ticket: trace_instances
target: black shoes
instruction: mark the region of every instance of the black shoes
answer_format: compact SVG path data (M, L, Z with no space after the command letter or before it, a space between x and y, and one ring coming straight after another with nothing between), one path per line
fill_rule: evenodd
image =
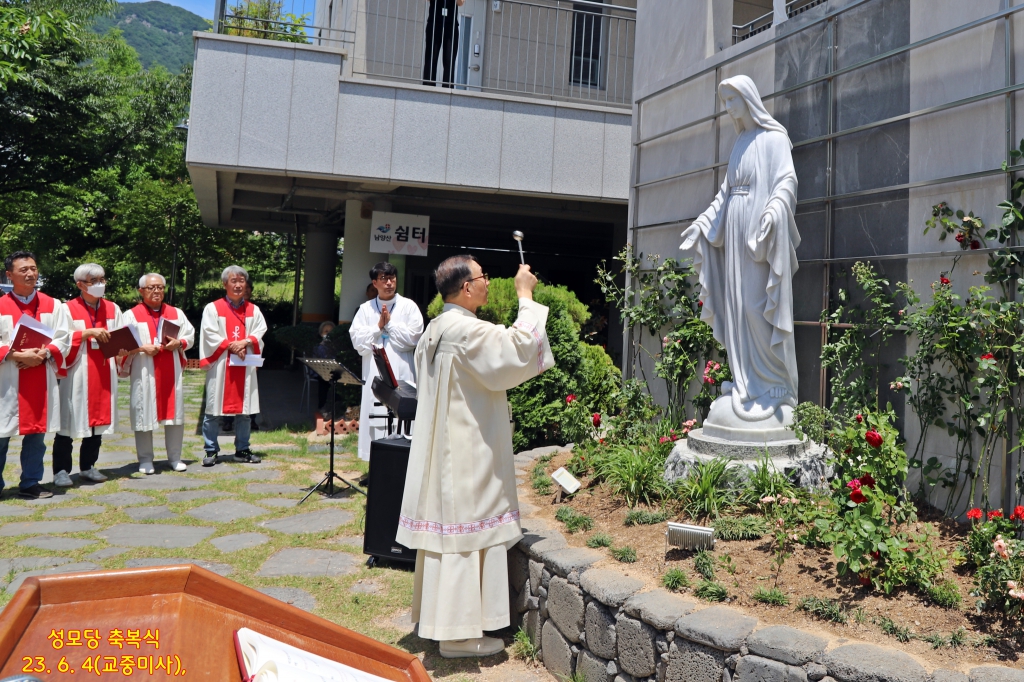
M253 453L250 449L243 449L245 450L236 451L234 455L234 461L244 463L261 463L261 457L257 454Z
M25 499L39 499L52 498L54 493L38 484L34 484L33 486L26 488L19 488L18 496Z
M207 451L203 459L202 464L205 467L209 467L213 466L217 463L218 453L216 452L211 452Z

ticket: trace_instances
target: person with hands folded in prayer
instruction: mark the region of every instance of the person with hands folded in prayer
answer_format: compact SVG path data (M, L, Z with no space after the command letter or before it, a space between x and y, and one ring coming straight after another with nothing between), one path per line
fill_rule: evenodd
M502 629L510 624L506 551L522 539L513 459L512 432L506 391L551 368L554 362L545 331L548 309L532 300L537 280L527 265L520 265L514 282L520 303L517 320L508 328L478 319L476 313L488 301L488 277L473 256L461 255L445 259L435 271L436 286L445 303L443 310L428 326L416 348L415 363L419 380L416 420L419 425L413 436L396 541L416 551L412 620L419 623L418 636L439 641L440 655L449 658L494 655L505 648L501 639L484 637L482 632Z
M185 364L184 351L193 345L195 330L181 309L169 305L164 302L166 282L162 274L148 273L140 278L138 292L143 302L123 313L124 325L134 325L143 345L119 361L119 372L121 377L130 377L130 420L135 438L140 474L155 474L153 432L163 425L167 459L174 471L185 471L187 467L181 460L184 428L183 371ZM171 325L178 329L170 335Z
M260 413L256 366L231 365L228 359L234 356L243 361L249 354L259 355L267 326L260 308L245 298L248 276L246 270L235 264L223 269L222 278L226 296L208 304L204 310L200 331L200 366L206 370L206 402L202 428L205 454L202 466L215 466L219 450L220 415L234 415L234 460L238 462L259 463L262 458L250 450L250 415Z
M75 270L74 278L80 294L66 303L70 325L70 348L64 359L62 371L64 375L59 381L61 401L61 428L55 437L53 447L54 485L67 488L73 485L71 478L73 439L80 438L80 479L98 483L108 479L96 467L103 436L115 433L118 413L117 406L118 380L115 358L104 356L99 344L110 341L110 331L123 327L122 312L116 304L104 298L106 281L104 268L96 263L84 263Z
M62 302L36 290L39 273L35 256L29 251L15 251L5 259L6 278L13 284L13 291L0 299L0 495L4 488L3 473L11 437L22 435L20 458L21 468L18 496L29 499L52 498L53 493L39 484L44 476L45 434L56 432L60 427L60 398L58 384L58 374L69 347L69 325L66 306ZM54 331L53 338L44 346L19 350L12 349L15 329L24 316L31 317Z

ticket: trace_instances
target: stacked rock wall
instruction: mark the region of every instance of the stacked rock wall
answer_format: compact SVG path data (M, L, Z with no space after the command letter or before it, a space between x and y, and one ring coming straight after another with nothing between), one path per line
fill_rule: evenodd
M664 590L642 591L643 583L616 570L591 567L606 556L594 550L568 547L564 537L541 520L525 519L523 540L509 554L510 596L513 618L529 635L545 667L562 681L575 674L590 682L1024 682L1024 671L1000 666L976 667L968 674L947 670L928 672L907 653L867 644L847 644L830 649L826 638L785 626L758 626L757 619L725 606L698 607L698 603Z

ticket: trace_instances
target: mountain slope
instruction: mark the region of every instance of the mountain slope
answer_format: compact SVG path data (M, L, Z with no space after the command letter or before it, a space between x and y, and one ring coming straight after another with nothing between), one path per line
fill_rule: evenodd
M154 0L149 2L133 3L121 3L115 16L98 18L93 27L97 33L104 33L112 27L116 27L122 31L126 42L136 50L144 67L148 69L155 65L161 65L173 72L178 72L185 65L193 62L193 44L192 31L208 31L209 23L201 17L182 8Z

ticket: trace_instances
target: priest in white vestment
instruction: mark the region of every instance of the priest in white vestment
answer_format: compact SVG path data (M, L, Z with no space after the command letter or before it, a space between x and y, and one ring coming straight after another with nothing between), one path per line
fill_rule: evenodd
M372 383L378 372L372 353L373 346L383 346L389 359L396 380L416 386L416 378L413 354L423 331L423 319L417 304L397 293L397 270L392 263L382 262L374 265L370 272L371 283L378 295L360 306L351 324L349 332L354 348L362 357L362 378L365 382L362 391L359 428L358 455L362 460L369 460L370 442L386 436L386 419L372 419L373 415L386 415L386 407L374 407L375 399L372 392Z
M52 457L54 484L59 487L72 487L71 479L73 439L80 439L80 480L98 483L108 480L95 465L98 460L103 436L115 434L118 418L118 379L115 359L105 357L98 344L109 341L111 332L123 326L121 309L114 303L104 298L106 281L104 268L96 263L84 263L75 270L74 278L80 294L66 303L70 328L70 347L65 357L59 386L61 407L61 427L54 439Z
M443 261L435 273L436 285L445 302L443 312L429 324L414 354L418 380L417 432L413 435L397 541L417 551L412 619L419 624L419 636L440 641L440 654L448 658L492 655L504 649L502 640L483 636L483 632L498 630L510 624L506 551L521 539L509 408L505 392L552 367L554 362L545 333L548 308L532 301L536 279L528 266L521 265L514 281L519 299L519 316L510 329L478 319L475 311L487 302L488 279L472 256L456 256Z
M200 331L200 366L207 371L205 387L206 396L202 429L204 441L204 453L203 466L213 466L218 462L220 425L219 416L234 415L234 462L260 463L261 457L250 450L250 417L260 412L256 365L238 364L261 354L262 339L267 330L266 322L258 306L244 299L249 274L240 266L230 265L221 272L226 296L207 305L203 314Z
M184 433L183 369L185 365L185 350L193 346L195 330L182 310L164 303L166 279L158 273L149 273L140 277L138 289L142 302L123 313L124 326L134 325L143 344L120 362L120 377L130 377L130 422L134 433L140 474L155 474L153 433L163 424L165 447L168 461L174 471L185 471L187 467L180 461ZM178 328L173 334L171 324Z

